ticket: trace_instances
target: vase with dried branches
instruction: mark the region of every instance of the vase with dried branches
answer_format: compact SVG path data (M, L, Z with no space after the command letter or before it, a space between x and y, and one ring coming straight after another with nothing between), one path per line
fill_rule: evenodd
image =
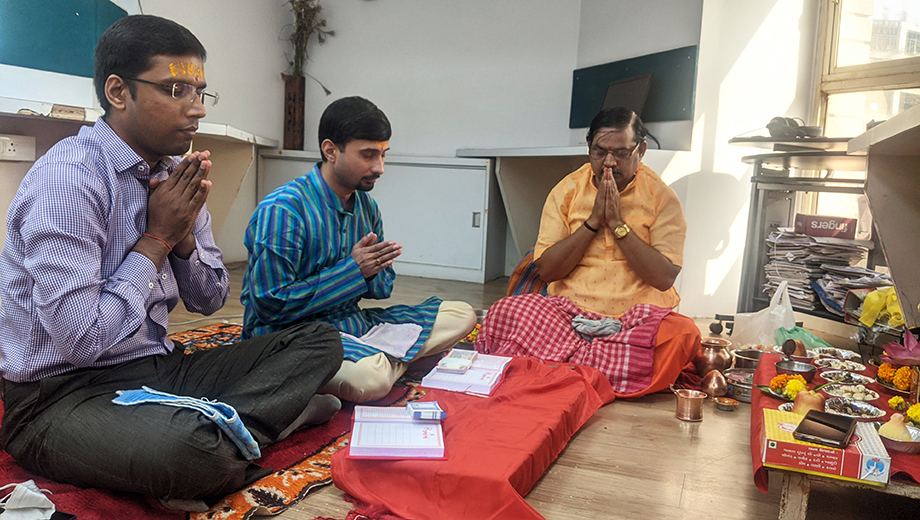
M329 36L334 36L334 31L326 29L328 23L321 16L323 8L318 0L289 0L289 4L294 15L294 19L290 39L293 49L293 58L290 62L290 75L282 73L285 86L284 149L304 150L305 77L309 76L321 86L327 95L332 94L323 84L305 72L304 68L308 57L308 45L314 34L319 44L324 43Z

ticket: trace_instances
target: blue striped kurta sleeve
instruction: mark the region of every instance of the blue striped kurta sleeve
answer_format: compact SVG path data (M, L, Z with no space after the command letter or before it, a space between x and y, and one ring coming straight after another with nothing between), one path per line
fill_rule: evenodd
M326 236L324 226L311 225L293 211L281 200L273 204L262 204L253 217L246 238L246 244L250 251L250 265L243 285L252 303L246 307L256 314L258 321L264 324L282 325L294 323L310 315L321 314L347 300L356 299L367 292L368 287L355 260L348 254L304 276L302 266L313 261L317 255L322 255L323 244L333 244L334 237Z

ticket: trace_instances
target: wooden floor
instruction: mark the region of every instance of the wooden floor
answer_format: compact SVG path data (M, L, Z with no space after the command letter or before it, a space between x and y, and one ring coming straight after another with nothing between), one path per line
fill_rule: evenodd
M600 409L573 438L558 459L529 494L526 500L548 520L618 519L776 519L778 514L781 479L772 474L769 494L759 492L753 485L749 435L750 406L744 403L734 412L717 411L710 402L705 403L702 423L683 422L675 417L675 396L668 393L647 396L634 401L618 400ZM905 498L886 496L875 492L818 488L812 491L808 517L815 520L917 518L917 502ZM372 302L372 306L420 302L430 296L467 301L476 308L484 309L503 295L507 278L484 284L402 277L398 277L392 298L383 302ZM342 499L342 492L331 485L313 492L296 506L274 518L289 520L311 520L317 516L344 518L352 507ZM237 263L231 266L231 297L224 309L209 320L186 323L196 317L179 308L172 313L170 332L180 331L223 320L240 324L242 312L239 293L244 266ZM709 320L697 320L702 329L708 331Z

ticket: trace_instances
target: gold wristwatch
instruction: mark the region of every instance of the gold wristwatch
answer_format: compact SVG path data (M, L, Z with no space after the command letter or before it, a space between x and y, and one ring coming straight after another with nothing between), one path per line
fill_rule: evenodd
M613 234L616 239L621 239L625 237L631 230L628 225L624 223L618 226L613 230Z

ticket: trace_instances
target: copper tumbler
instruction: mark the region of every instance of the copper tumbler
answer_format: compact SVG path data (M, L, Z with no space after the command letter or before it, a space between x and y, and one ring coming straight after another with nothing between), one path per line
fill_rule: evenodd
M696 422L702 421L702 403L708 397L706 393L699 391L687 389L673 390L677 397L676 417L681 420Z

